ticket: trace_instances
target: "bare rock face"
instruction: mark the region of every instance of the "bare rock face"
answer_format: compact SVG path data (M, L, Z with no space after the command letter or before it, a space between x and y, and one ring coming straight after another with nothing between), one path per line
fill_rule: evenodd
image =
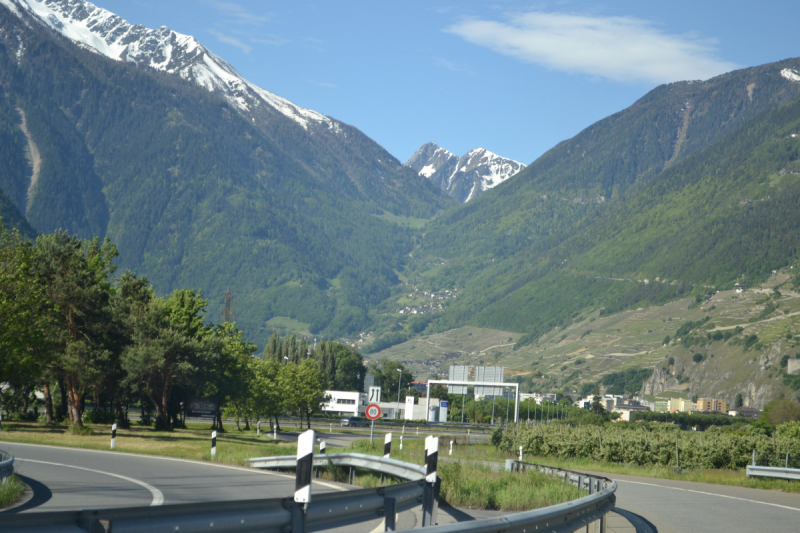
M744 406L747 407L762 409L776 396L776 392L771 385L762 385L757 388L755 383L749 383L747 389L746 394L744 397Z
M653 375L649 380L644 383L641 393L643 395L655 395L679 384L678 379L673 376L671 376L668 370L660 368L655 368Z
M787 372L792 375L800 374L800 359L789 359L788 362Z

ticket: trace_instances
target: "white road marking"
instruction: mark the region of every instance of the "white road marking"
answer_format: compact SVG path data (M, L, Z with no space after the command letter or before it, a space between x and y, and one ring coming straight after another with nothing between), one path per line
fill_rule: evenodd
M694 493L714 496L759 504L787 509L796 511L800 511L800 508L793 507L772 503L731 496L695 490L648 483L616 479L615 481L623 483L629 483L650 486L661 488L676 490Z
M216 463L169 457L125 452L115 452L103 450L84 449L65 446L58 446L35 444L20 443L11 441L5 441L9 444L16 446L25 446L49 448L82 452L97 453L117 455L121 455L151 459L175 461L199 465L230 469L265 475L269 475L291 479L295 479L295 475L279 473L267 470L250 468L242 466L228 465ZM319 481L315 479L311 483L341 491L349 490L340 486Z
M50 462L27 459L16 458L15 460L23 462L28 462L51 465L82 470L90 472L118 478L138 485L150 491L152 495L152 500L150 506L159 506L163 504L164 500L162 492L154 486L139 480L125 476L108 472L59 463Z

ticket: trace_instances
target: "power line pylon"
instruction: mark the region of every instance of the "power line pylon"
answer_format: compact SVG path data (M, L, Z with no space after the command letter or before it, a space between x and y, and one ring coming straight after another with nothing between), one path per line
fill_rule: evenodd
M219 315L222 320L226 323L233 321L237 315L231 310L232 299L233 301L233 296L230 290L229 286L227 292L225 295L225 308L223 312Z

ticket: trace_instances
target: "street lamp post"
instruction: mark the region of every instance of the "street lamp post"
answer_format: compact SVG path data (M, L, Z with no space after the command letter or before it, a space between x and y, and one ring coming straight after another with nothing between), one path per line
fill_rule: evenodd
M399 415L400 407L399 409L400 392L402 373L402 369L396 369L400 374L399 373L398 382L398 386L397 407L397 417L399 420Z
M507 406L507 410L505 422L506 426L508 425L508 420L509 408L510 402L508 398L504 398L506 399ZM503 394L504 396L505 394L505 389L504 387Z

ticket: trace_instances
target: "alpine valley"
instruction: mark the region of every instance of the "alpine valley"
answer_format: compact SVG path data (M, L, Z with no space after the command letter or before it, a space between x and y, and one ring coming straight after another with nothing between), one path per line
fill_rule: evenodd
M749 406L760 406L778 395L797 395L800 380L786 374L784 360L799 351L800 279L796 270L800 213L800 58L735 71L704 81L687 81L658 86L629 107L563 141L527 166L477 148L460 157L428 142L405 165L353 126L299 106L243 79L234 68L194 39L163 27L153 30L132 24L83 0L0 0L0 216L27 236L63 229L85 238L109 237L119 250L118 266L147 276L160 295L181 287L200 288L210 300L209 319L215 320L230 286L238 324L261 347L273 331L343 338L372 354L407 362L420 377L445 371L445 357L463 362L505 364L517 371L524 390L572 390L626 373L636 378L624 386L656 393L744 395ZM735 282L748 286L744 294L733 292Z

